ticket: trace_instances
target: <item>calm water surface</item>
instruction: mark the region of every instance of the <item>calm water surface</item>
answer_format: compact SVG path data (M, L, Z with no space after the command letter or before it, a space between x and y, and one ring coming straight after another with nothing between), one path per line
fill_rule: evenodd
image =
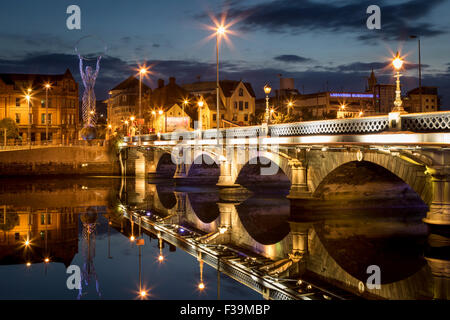
M447 263L437 249L430 250L429 231L421 221L427 208L376 208L341 210L335 207L323 209L312 219L303 220L292 212L285 188L272 188L224 196L213 186L188 185L175 187L170 181L149 181L130 179L95 177L74 179L2 179L0 190L0 299L137 299L140 286L146 289L151 299L217 299L219 293L221 299L264 299L261 293L221 273L198 257L186 251L169 238L158 239L158 232L146 229L139 218L130 222L130 217L136 212L155 219L161 223L177 225L207 237L210 244L222 244L266 262L284 260L301 243L306 243L307 251L297 266L287 266L287 270L279 274L287 278L304 279L347 298L427 299L448 297L448 274L440 277L435 276L436 265ZM366 270L369 265L378 265L382 272L380 290L360 289L368 276ZM66 283L68 276L65 269L71 265L80 266L82 273L82 290L68 290ZM226 224L229 229L223 234L217 235L218 228ZM141 246L130 239L141 237L146 243ZM205 290L199 290L198 285L203 280ZM163 261L157 261L161 254Z

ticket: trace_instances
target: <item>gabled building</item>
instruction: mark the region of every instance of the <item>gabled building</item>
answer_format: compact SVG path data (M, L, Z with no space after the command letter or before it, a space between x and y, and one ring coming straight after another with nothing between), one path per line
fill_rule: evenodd
M149 106L147 113L149 116L148 123L153 132L171 132L177 130L189 130L193 128L196 114L193 110L195 106L195 102L186 90L176 84L176 79L170 76L168 85L165 85L164 80L160 79L158 81L158 86L152 93Z
M227 80L219 81L219 91L220 109L223 105L224 111L220 118L223 120L219 127L225 127L230 122L240 126L246 126L251 125L255 115L255 94L250 83L241 81ZM210 128L214 128L217 126L216 95L216 81L210 81L208 82L197 82L183 85L183 88L192 95L198 97L205 97L206 102L211 101L208 104L208 110L204 111L209 115ZM211 106L214 102L214 107Z
M139 88L140 84L138 79L134 76L131 76L113 88L109 92L109 98L105 101L107 105L107 110L108 124L112 126L112 131L116 131L118 129L126 131L131 124L129 119L134 116L137 122L138 121L139 111ZM142 96L141 100L142 116L144 116L146 108L148 108L150 95L153 90L142 82Z
M22 143L26 143L29 137L32 143L39 143L46 140L48 129L48 140L54 143L62 143L66 144L78 139L79 121L79 88L77 83L68 69L62 74L53 75L39 74L0 74L0 119L9 118L15 121L19 129L19 133ZM46 101L46 90L44 86L48 83L52 86L48 90L48 98ZM25 96L29 93L30 97L30 108L28 108L28 102ZM27 134L30 126L30 138Z

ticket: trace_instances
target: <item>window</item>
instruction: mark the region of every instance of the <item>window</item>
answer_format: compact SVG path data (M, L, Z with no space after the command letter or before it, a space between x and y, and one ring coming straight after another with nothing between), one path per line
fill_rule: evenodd
M225 114L221 114L221 119L224 119L225 118L224 115Z
M238 107L238 103L236 102L234 102L234 109L237 109Z
M213 114L213 121L216 121L217 119L217 115L215 114Z
M233 114L233 118L232 121L237 121L237 114Z
M248 109L249 105L249 103L247 102L245 102L245 109Z
M45 115L43 112L41 115L41 124L45 124Z
M15 115L15 120L17 124L20 124L20 115L21 114L17 113Z
M41 107L44 108L45 106L45 101L43 100L41 100Z
M15 233L15 239L16 241L20 240L20 233Z
M51 124L52 124L52 115L50 112L48 115L48 123Z
M239 110L242 111L243 109L243 101L239 101Z
M28 116L29 114L29 123L32 124L33 124L33 114L29 113Z
M244 121L248 121L248 114L245 114L244 117Z
M21 105L21 103L20 98L16 98L16 107L20 107Z
M240 88L239 91L239 96L243 97L241 96L245 95L243 94L244 92L242 88Z

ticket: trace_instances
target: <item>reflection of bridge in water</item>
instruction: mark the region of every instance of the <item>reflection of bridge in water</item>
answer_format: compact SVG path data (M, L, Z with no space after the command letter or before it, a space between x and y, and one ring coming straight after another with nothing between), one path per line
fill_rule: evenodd
M290 215L290 202L283 196L265 199L249 195L225 196L216 190L187 187L175 187L165 184L149 184L143 179L127 180L128 209L125 216L154 234L160 233L164 240L196 256L200 253L209 258L204 261L216 269L221 254L219 270L259 292L267 298L323 298L324 293L328 298L353 298L360 296L367 298L408 299L450 298L449 275L445 270L449 260L438 250L441 244L431 241L427 247L421 242L426 241L427 231L421 220L426 208L413 212L409 209L396 209L394 216L387 212L380 218L380 210L367 210L360 216L361 210L354 214L344 211L316 210L314 218L309 215L303 217ZM366 267L372 264L380 264L382 271L382 285L380 290L367 288L365 284L367 278ZM180 228L195 232L186 237L179 233ZM388 250L396 245L402 247L396 249ZM415 246L411 244L411 240L418 242ZM299 287L297 280L303 282Z

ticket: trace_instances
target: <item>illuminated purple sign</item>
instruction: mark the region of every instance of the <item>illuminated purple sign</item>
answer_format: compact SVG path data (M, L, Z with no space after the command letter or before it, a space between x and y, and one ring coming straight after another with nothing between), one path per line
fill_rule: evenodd
M373 94L355 93L330 93L330 97L348 98L373 98Z

